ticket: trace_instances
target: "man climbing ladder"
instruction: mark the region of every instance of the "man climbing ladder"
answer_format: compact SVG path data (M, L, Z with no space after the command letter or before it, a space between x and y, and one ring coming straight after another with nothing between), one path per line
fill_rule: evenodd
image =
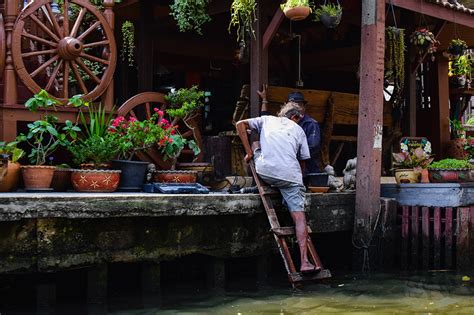
M304 208L305 189L302 179L302 169L304 169L304 161L310 158L308 146L305 133L297 123L302 118L301 109L297 103L289 102L281 108L278 117L266 116L239 121L236 125L237 131L242 141L246 153L245 160L251 163L255 178L259 187L259 191L265 206L270 222L289 274L290 281L294 282L327 277L331 274L326 270L320 276L304 277L303 274L321 272L322 267L309 237ZM274 187L278 188L295 224L295 230L300 250L301 262L300 270L301 274L297 274L283 237L294 233L288 233L288 229L280 227L273 208L260 179ZM260 135L259 142L254 142L251 147L248 138L247 129L256 130ZM308 247L311 255L312 261L308 260Z

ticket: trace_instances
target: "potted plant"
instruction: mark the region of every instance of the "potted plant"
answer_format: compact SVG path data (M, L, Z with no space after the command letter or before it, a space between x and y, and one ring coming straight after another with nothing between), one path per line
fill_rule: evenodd
M467 154L465 150L466 142L466 131L462 124L460 120L454 119L453 120L449 120L450 124L451 132L451 140L447 142L446 147L446 155L451 158L462 160L467 159Z
M6 192L13 191L17 189L20 175L20 165L18 161L24 154L23 150L17 147L17 141L7 143L2 141L0 144L0 154L8 156L7 164L5 166L6 171L5 175L0 183L0 192Z
M471 72L471 60L466 55L462 55L449 62L449 70L448 75L450 78L450 83L451 87L456 88L465 88L466 84L467 77Z
M408 183L416 183L420 182L423 169L426 169L433 160L434 159L430 156L431 152L431 144L427 141L424 146L424 148L420 147L413 148L409 148L405 143L401 143L401 153L393 153L394 162L395 168L395 176L397 184Z
M233 0L231 6L230 11L231 17L230 22L228 28L229 34L232 28L237 28L237 42L245 43L245 38L247 34L251 36L255 39L255 32L253 26L256 20L256 16L255 11L257 4L256 0Z
M104 165L110 165L110 161L119 153L119 144L115 136L107 134L103 136L93 134L73 144L69 149L73 156L73 162L78 165L85 164L90 165L86 168L72 170L71 177L71 181L75 190L82 192L112 192L116 190L119 184L121 170L103 169Z
M50 108L55 109L55 105L59 105L58 101L51 99L46 91L42 90L28 100L24 105L30 110L35 112L39 109L45 110L44 116L39 120L28 124L28 134L20 134L17 138L17 142L24 142L30 146L31 150L28 156L31 165L21 167L24 182L26 190L49 190L53 177L55 166L49 166L45 165L49 156L53 153L60 147L68 147L77 137L77 133L81 130L78 126L67 119L63 127L58 126L58 117L47 113Z
M315 10L315 21L321 21L325 27L330 28L335 28L340 23L342 16L342 7L339 3L335 4L331 3L324 4L320 5L320 7Z
M438 183L445 182L462 182L469 181L471 172L472 166L469 161L465 160L451 159L445 159L433 163L428 167L430 180L432 182Z
M209 3L209 0L197 0L193 1L185 0L174 0L173 4L170 7L170 14L175 20L179 28L180 32L183 32L193 30L202 36L202 30L201 28L204 23L211 21L211 17L209 15L206 11L206 8Z
M467 43L463 40L458 38L459 39L452 39L449 45L447 50L449 54L450 54L453 56L459 56L463 55L466 49L468 49L468 47Z
M425 54L432 54L432 60L435 60L433 55L437 50L438 46L440 43L435 37L433 33L426 28L419 28L413 32L410 36L410 41L414 46L418 47L419 62L421 63L423 61L422 59Z
M283 11L286 17L293 21L297 21L305 19L311 12L310 3L309 5L309 0L287 0L286 2L280 5L281 10Z

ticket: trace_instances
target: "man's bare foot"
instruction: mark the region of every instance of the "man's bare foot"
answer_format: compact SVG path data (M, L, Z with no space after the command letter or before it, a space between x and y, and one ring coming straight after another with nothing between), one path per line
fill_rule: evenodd
M318 272L322 269L319 267L317 267L312 264L308 262L306 262L301 265L300 272L305 273L314 272Z

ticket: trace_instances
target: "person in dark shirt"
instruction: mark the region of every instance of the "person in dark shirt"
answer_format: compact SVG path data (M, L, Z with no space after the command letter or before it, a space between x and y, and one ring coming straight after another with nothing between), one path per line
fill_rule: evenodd
M302 109L303 118L299 122L299 124L305 132L307 138L311 159L306 161L304 174L321 172L319 167L320 163L321 139L321 134L319 125L317 121L305 113L307 100L306 102L303 95L300 91L290 92L288 96L288 101L297 103ZM268 86L264 84L262 91L257 91L257 93L260 97L262 101L261 116L270 115L268 109L267 90Z

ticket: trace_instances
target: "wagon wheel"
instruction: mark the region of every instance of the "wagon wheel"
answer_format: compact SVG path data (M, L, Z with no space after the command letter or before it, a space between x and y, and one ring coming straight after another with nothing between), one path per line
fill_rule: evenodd
M94 100L104 92L112 79L115 68L117 55L114 35L107 21L97 8L86 0L64 0L59 9L58 13L53 13L52 0L35 0L27 5L17 18L12 35L12 47L13 61L18 75L25 85L34 93L38 93L41 89L45 89L53 97L65 104L70 97L75 94L82 94L85 100Z
M165 111L167 105L164 98L164 94L155 92L144 92L134 96L125 102L117 111L118 114L127 118L131 116L139 120L147 119L151 117L154 108L158 108L163 111ZM175 118L171 122L172 126L178 125L180 134L185 138L189 140L194 140L199 147L202 148L202 140L199 127L197 123L196 115L182 119ZM165 161L161 155L155 150L148 150L145 152L139 152L138 156L141 159L148 162L157 164L161 169L169 169L171 166L171 161L167 160ZM185 148L182 152L181 156L179 160L191 160L194 162L202 162L203 156L202 152L192 159L193 154L192 150Z
M0 78L1 76L2 78L5 65L6 51L6 41L3 16L0 12Z

